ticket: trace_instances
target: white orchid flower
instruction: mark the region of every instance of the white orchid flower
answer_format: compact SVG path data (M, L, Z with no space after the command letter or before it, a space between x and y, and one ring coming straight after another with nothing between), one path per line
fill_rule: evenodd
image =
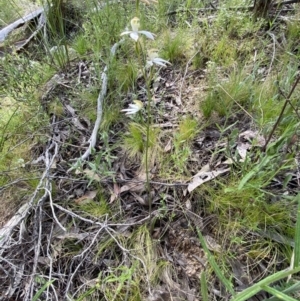
M148 38L154 40L154 34L151 33L147 31L141 31L139 30L140 24L140 19L136 17L135 17L131 20L131 24L132 30L130 31L125 31L121 33L121 37L122 35L126 35L128 34L136 43L139 38L139 35L142 34L146 36Z
M122 112L126 112L126 115L133 115L140 111L143 107L143 103L139 100L134 100L132 104L129 104L129 108L121 110Z
M159 58L158 54L158 50L156 49L152 49L148 50L148 58L147 62L146 67L150 67L154 65L162 66L163 67L167 67L167 64L171 65L171 63L166 60Z

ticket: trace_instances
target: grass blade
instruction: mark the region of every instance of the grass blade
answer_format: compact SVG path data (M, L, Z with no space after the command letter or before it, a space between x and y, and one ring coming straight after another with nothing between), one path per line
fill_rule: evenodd
M297 217L295 235L295 240L294 255L295 253L294 267L296 268L300 266L300 194L298 193L296 197L298 202Z
M55 280L50 280L52 281L47 281L39 290L33 297L32 301L37 301L41 295L47 288L47 287L51 285Z
M287 269L273 274L269 276L257 283L246 289L242 292L237 295L233 298L232 297L231 301L243 301L249 299L260 291L261 291L263 286L265 286L269 285L274 282L278 281L291 275L292 274L300 272L300 268L299 267L292 270L291 269Z
M200 277L201 287L201 292L202 300L205 301L209 301L208 296L208 292L207 281L205 275L205 274L206 273L202 272Z
M272 156L265 156L259 164L257 165L241 179L240 184L239 182L238 190L241 190L250 179L254 176L263 168L269 163L272 158Z
M291 293L298 292L300 291L300 282L296 282L296 283L286 289L285 288L282 292L285 294ZM275 296L274 296L264 301L277 301L281 299L279 299Z
M292 301L297 301L297 300L289 296L284 293L277 290L268 286L262 286L262 289L267 292L273 295L279 299L279 300Z
M199 239L204 250L207 255L208 259L209 262L217 276L223 284L228 291L233 295L235 295L236 294L233 288L232 289L232 284L223 274L221 270L217 264L213 256L209 250L208 249L204 238L202 234L198 228L197 230Z

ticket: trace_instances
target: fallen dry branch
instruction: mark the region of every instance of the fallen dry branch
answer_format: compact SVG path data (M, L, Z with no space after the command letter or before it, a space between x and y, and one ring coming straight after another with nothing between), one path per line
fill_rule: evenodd
M35 11L24 17L19 19L1 30L0 31L0 43L5 41L5 40L10 33L16 29L20 27L25 25L27 23L31 22L36 19L37 19L36 29L32 32L30 36L24 39L17 41L11 43L14 45L9 45L1 46L0 49L0 55L3 56L7 53L9 53L13 51L19 51L27 45L45 26L46 22L46 18L45 9L41 8L40 8Z
M85 153L78 159L83 161L87 159L95 147L97 140L97 136L98 132L102 119L103 102L107 92L107 73L109 66L110 65L106 65L102 73L101 78L102 83L100 92L97 99L97 116L96 120L91 136L89 140L89 146L85 152ZM113 58L116 52L117 48L123 41L123 39L117 43L115 43L111 49L111 59Z
M38 8L38 9L31 13L17 20L16 21L0 30L0 42L3 42L10 33L14 30L20 27L33 20L39 18L42 14L43 16L45 12L44 8Z
M46 23L46 18L44 14L41 14L38 21L38 25L36 29L27 39L20 41L19 41L14 44L16 52L20 50L28 44L40 31L45 25Z
M16 260L21 245L28 235L27 230L26 221L32 213L34 217L32 222L35 223L33 237L35 237L34 244L27 252L31 252L34 248L34 260L31 272L27 282L26 288L24 292L23 300L32 300L35 292L34 283L34 278L36 274L41 245L42 228L41 221L42 221L41 216L43 213L43 204L48 199L49 193L52 194L52 188L50 174L51 168L58 154L59 148L57 143L54 139L50 139L43 158L45 169L35 190L28 202L21 207L17 212L5 225L0 231L0 265L4 266L4 262L13 272L13 280L7 281L2 281L10 284L6 286L6 291L0 296L0 300L4 300L12 297L14 294L24 276L24 270L25 262ZM44 193L41 197L40 194L44 189ZM55 124L55 117L53 120L53 124ZM5 253L4 257L1 256ZM12 257L8 256L9 253Z
M77 255L72 257L71 261L68 265L68 273L64 276L68 277L66 286L64 289L66 299L70 293L70 289L73 285L73 279L78 276L81 267L85 265L89 260L90 252L94 252L91 247L98 244L100 239L98 239L100 233L102 234L101 238L107 236L111 238L125 255L132 257L137 260L140 261L146 272L147 270L144 263L142 259L132 254L125 248L121 244L116 237L133 225L142 224L149 220L151 216L149 215L142 219L137 222L133 223L114 224L114 223L109 224L107 219L108 217L107 215L103 216L105 220L102 222L92 220L81 216L59 205L54 204L55 207L70 216L74 219L78 219L92 225L96 226L96 230L86 234L90 237L90 241L84 249ZM147 278L149 294L151 294L150 280ZM75 295L71 297L75 297Z
M58 152L57 144L53 141L49 146L46 151L44 160L45 162L45 170L32 196L29 201L22 206L17 212L0 230L0 256L3 254L4 247L9 240L12 234L15 229L30 213L33 208L34 204L41 189L43 189L49 185L49 172L55 158ZM44 201L47 197L48 192L44 192L46 193L37 201L37 205L38 204ZM52 155L50 152L54 146L56 151Z
M285 1L280 1L273 4L271 5L274 7L281 7L285 5L292 4L300 3L300 0L289 0Z

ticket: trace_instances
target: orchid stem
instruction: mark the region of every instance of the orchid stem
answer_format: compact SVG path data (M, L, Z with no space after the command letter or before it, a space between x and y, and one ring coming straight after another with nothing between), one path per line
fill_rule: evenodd
M138 0L136 0L136 14L138 17L139 13L139 5L140 1Z
M148 75L147 72L144 67L146 64L146 56L143 50L142 44L139 42L137 43L136 44L136 50L140 64L142 68L143 76L146 84L147 102L147 111L146 132L145 154L146 182L146 189L148 194L149 210L149 214L151 214L151 208L152 202L151 198L149 170L149 156L150 134L150 127L152 119L151 116L151 95L150 88L152 76L152 66Z
M149 210L149 214L151 214L151 208L152 202L151 197L149 173L149 149L150 139L150 135L151 115L151 101L150 84L152 72L152 67L151 69L149 78L145 77L146 82L147 94L147 101L148 99L147 106L147 123L146 128L147 126L146 139L146 151L145 155L146 163L146 182L148 194Z

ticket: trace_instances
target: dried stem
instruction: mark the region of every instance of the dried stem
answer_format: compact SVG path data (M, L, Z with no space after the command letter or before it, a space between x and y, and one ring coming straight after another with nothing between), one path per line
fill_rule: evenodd
M94 148L96 144L98 131L102 120L103 106L103 102L107 92L107 72L109 67L107 64L104 69L101 76L102 84L102 85L97 101L97 116L93 131L89 140L89 146L87 150L85 152L79 159L80 160L86 160L89 156ZM116 43L115 43L111 49L111 58L115 55L117 47L123 42L123 39ZM69 171L73 169L72 167Z
M300 78L300 74L299 73L287 97L286 98L285 102L280 113L276 122L271 131L262 150L265 152L270 141L273 135L281 120L283 116L283 115L288 103L290 103L290 98L292 95L296 87L299 82Z

